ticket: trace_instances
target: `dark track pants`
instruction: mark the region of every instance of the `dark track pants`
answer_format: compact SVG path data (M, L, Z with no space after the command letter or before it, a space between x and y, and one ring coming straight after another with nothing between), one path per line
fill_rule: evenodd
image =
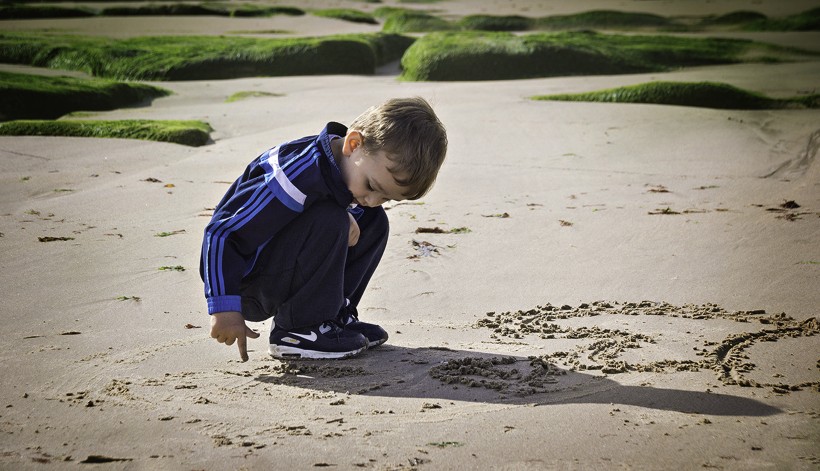
M347 211L332 202L317 202L284 228L269 242L258 256L254 268L241 282L242 315L249 321L263 321L272 317L276 326L287 330L313 326L335 318L348 299L353 307L357 305L384 252L388 236L388 219L382 207L366 208L358 221L361 234L356 246L348 248L349 219Z

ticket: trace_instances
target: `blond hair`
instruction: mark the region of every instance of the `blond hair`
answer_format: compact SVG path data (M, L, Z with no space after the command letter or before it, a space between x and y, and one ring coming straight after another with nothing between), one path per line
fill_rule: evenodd
M415 200L427 193L432 186L445 157L448 143L445 129L427 101L419 97L412 98L394 98L369 109L356 118L350 126L348 130L361 132L363 149L368 155L383 151L394 165L389 169L397 184L409 188L406 199Z

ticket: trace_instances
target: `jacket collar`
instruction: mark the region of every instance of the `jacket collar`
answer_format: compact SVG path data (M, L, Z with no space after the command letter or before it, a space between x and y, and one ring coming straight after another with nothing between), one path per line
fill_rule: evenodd
M347 207L353 200L352 194L348 189L342 177L341 171L334 158L331 146L331 141L336 138L344 138L347 133L347 127L337 122L329 122L316 138L316 141L322 150L330 171L326 175L328 178L328 185L332 191L334 199L342 206Z

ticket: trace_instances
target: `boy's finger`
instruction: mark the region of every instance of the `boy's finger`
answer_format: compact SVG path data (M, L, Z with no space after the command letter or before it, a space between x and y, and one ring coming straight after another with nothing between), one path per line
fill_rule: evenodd
M254 339L259 337L261 335L260 334L251 329L246 327L246 335L249 337Z
M247 346L247 341L245 335L240 335L242 336L237 337L237 343L242 362L248 361Z

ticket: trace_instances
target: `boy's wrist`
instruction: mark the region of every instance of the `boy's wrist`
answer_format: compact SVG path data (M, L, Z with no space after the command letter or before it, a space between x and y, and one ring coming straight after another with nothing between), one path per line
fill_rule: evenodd
M237 311L223 311L219 312L212 313L212 317L216 319L223 319L240 318L244 320L241 313Z
M241 312L241 296L237 295L229 295L225 296L216 296L207 299L208 313L212 315L219 312L226 312L230 311L235 312Z

